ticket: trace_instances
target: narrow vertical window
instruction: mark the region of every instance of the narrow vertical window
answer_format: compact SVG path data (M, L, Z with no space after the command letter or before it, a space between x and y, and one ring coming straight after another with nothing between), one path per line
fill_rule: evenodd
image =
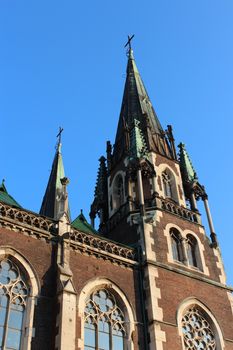
M180 233L177 230L173 229L170 231L171 241L172 252L173 258L174 260L182 262L183 261L182 246Z
M167 171L163 172L162 177L162 179L164 191L165 198L166 197L172 198L173 196L172 187L172 183L171 178Z
M102 290L95 291L86 302L85 313L84 340L84 350L124 350L124 342L125 332L124 321L124 317L123 313L117 305L115 298L110 292L104 289L100 289Z
M124 188L123 179L121 175L118 175L115 180L114 185L114 190L113 188L114 194L114 207L115 209L119 208L123 203L124 205Z
M189 265L196 267L197 267L197 255L196 257L197 251L197 242L195 238L191 235L188 235L187 238L187 256Z
M25 280L21 272L18 268L12 261L6 259L0 262L0 349L19 350L21 342L22 334L22 327L24 314L27 300L28 292L28 288L26 284Z

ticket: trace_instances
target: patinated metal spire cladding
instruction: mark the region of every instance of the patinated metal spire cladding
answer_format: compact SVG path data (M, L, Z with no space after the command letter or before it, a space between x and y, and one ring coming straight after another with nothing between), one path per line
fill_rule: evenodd
M61 150L61 145L59 137L59 141L56 147L56 151L52 166L52 168L46 190L40 210L40 214L54 219L58 219L61 214L65 212L70 217L68 205L68 200L66 190L66 186L69 182L65 175L62 157Z
M186 182L192 183L197 181L198 179L197 175L193 166L190 158L186 150L185 145L184 143L181 143L178 145L179 149L179 159L181 172L183 180Z
M11 205L15 207L21 208L20 204L9 194L6 188L5 184L5 180L2 180L2 183L0 185L0 201L6 204Z
M139 121L135 119L134 122L134 124L130 131L130 149L129 153L130 155L130 159L133 159L146 158L148 154L148 151L146 143L142 130L140 129L140 125Z
M148 151L154 151L170 158L176 158L171 145L171 140L163 129L155 112L152 105L136 65L132 50L130 47L128 54L127 75L124 90L123 98L116 136L113 155L113 162L117 162L124 154L132 153L137 154L138 150L133 150L133 148L138 144L133 142L136 140L132 137L132 133L135 133L135 125L139 132Z
M193 166L190 158L183 143L181 143L177 146L179 147L179 152L178 156L180 165L181 174L183 182L184 191L187 198L191 198L190 197L194 192L196 199L203 198L206 194L204 186L201 185L198 180L197 174Z

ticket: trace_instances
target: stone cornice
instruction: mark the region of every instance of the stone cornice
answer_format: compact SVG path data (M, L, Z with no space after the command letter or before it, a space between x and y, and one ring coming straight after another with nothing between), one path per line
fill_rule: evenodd
M201 281L214 286L224 289L230 292L233 292L233 287L225 285L221 283L208 278L203 276L198 276L195 274L194 273L182 270L176 267L170 266L166 264L158 262L148 260L148 261L143 264L145 265L150 264L155 266L158 267L165 269L169 271L172 271L185 276L191 278Z
M71 228L71 232L65 233L63 238L72 249L76 250L85 255L90 255L110 261L119 265L123 265L126 267L130 267L138 265L136 250L130 247L124 246L100 236L82 232ZM58 222L56 222L29 211L18 208L12 207L0 202L0 227L16 232L19 232L25 235L44 240L55 243L57 239Z
M0 202L0 226L14 231L18 231L28 235L35 235L40 238L44 238L49 239L54 235L54 222L46 218L42 217L35 213L18 208L12 207Z
M94 256L110 260L116 263L125 265L130 266L138 264L136 250L132 248L124 246L96 235L87 234L77 230L73 230L70 234L69 241L70 246L75 250L77 250L88 255L94 255Z

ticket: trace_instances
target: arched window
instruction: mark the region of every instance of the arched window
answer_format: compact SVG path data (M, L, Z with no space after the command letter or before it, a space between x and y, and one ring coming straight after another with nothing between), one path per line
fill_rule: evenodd
M124 188L123 179L121 175L118 175L115 180L114 182L113 191L113 200L114 198L113 205L116 210L117 209L123 204L124 204Z
M182 239L181 236L178 230L174 229L171 229L170 231L171 243L172 251L172 255L174 260L182 262L183 260Z
M117 304L117 302L113 294L105 289L101 289L92 293L90 297L86 302L86 304L84 313L85 317L84 334L84 350L125 350L124 343L125 334L126 332L124 322L124 315L122 311Z
M188 264L191 266L198 267L197 260L197 242L196 238L191 235L187 235L187 242L186 246L187 248L187 252Z
M171 177L169 173L167 172L169 171L164 171L162 174L162 180L163 184L164 192L165 197L173 198L172 183Z
M24 315L27 302L27 298L29 293L29 287L28 287L24 276L22 272L12 261L8 259L3 259L0 264L0 349L18 350L21 348L22 336L22 331Z
M214 333L214 329L210 323L207 316L205 314L198 306L194 305L187 310L183 316L181 321L182 325L182 329L183 341L185 350L216 350L220 348L217 345L216 338Z

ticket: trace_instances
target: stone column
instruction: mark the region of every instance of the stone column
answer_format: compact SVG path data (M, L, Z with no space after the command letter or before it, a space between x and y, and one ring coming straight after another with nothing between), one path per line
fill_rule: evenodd
M95 217L93 215L89 218L91 218L91 225L94 229L95 227Z
M209 225L210 232L210 236L212 241L213 246L216 247L218 246L217 237L214 228L211 214L208 201L208 196L206 194L202 197L204 204L206 213Z
M58 309L59 311L56 318L56 323L57 333L55 341L55 346L57 350L65 350L63 349L75 350L76 326L76 301L77 297L75 289L73 284L72 277L72 272L70 269L69 260L70 256L69 235L71 231L71 227L68 219L65 212L58 222L58 231L57 264L57 295Z
M128 193L129 209L130 211L134 209L133 206L133 202L132 204L133 199L133 195L132 186L133 185L130 177L128 177Z
M142 177L141 171L140 167L137 171L138 190L139 198L140 207L142 215L144 216L145 212L144 194L143 190Z
M152 185L153 195L157 194L156 193L156 187L157 189L156 182L156 174L153 174L152 179Z
M198 211L197 204L194 192L192 190L191 195L191 209L194 211Z

